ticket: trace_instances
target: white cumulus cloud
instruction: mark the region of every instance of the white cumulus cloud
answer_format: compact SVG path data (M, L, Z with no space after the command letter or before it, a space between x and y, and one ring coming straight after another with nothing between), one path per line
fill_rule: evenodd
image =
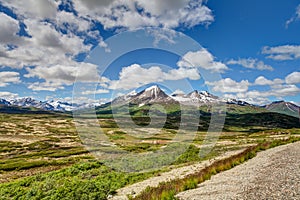
M54 88L59 89L64 88L64 85L70 85L75 79L76 73L83 65L87 66L87 73L94 73L88 75L84 73L80 73L78 80L85 81L95 80L95 77L89 78L96 75L96 70L92 70L90 65L77 62L76 57L82 53L86 53L91 50L92 45L85 43L85 38L89 37L98 41L103 45L102 37L100 36L99 32L91 29L93 23L91 20L78 16L73 13L57 9L59 5L67 2L58 0L54 1L44 0L37 1L33 0L29 0L25 2L16 0L8 1L0 0L2 5L14 11L17 20L3 13L0 13L0 66L3 66L18 69L25 68L28 72L27 77L39 77L42 81L29 84L29 89L36 90L42 90L55 91ZM21 29L21 24L23 24L25 36L18 35Z
M20 15L20 17L27 17L44 19L45 18L54 18L57 12L57 9L58 1L44 0L38 0L40 1L32 0L27 0L25 4L23 1L15 0L11 0L9 1L5 0L1 0L0 2L5 6L10 8L14 11Z
M258 61L257 59L249 58L248 59L244 59L232 60L228 61L227 64L232 65L240 65L246 68L252 69L263 70L267 70L271 71L275 70L270 65L266 65L263 61Z
M20 76L18 72L7 71L4 71L0 72L0 87L4 87L7 86L12 83L20 83Z
M37 90L45 90L54 91L58 89L64 89L63 85L72 85L75 81L84 82L92 82L94 83L99 81L99 77L98 73L97 66L92 64L86 63L74 63L74 65L70 64L70 65L58 65L43 67L44 66L39 66L32 68L27 68L28 73L23 76L28 78L35 77L47 81L43 82L37 82L30 86L30 89Z
M207 25L214 21L212 11L206 6L204 1L186 0L147 1L143 0L105 0L101 1L95 0L75 0L71 1L57 0L29 0L25 2L17 0L5 1L7 0L0 0L1 5L13 11L16 19L3 13L0 13L0 66L11 67L9 68L20 69L25 68L27 71L26 77L38 77L40 81L28 84L30 89L37 91L42 90L54 91L72 83L74 81L76 72L83 65L87 65L87 72L79 74L78 80L85 81L94 80L100 78L90 77L96 74L95 70L88 64L83 64L76 61L78 55L88 53L93 46L87 43L87 37L100 42L101 46L106 47L101 35L94 27L96 22L102 24L105 29L127 29L131 30L136 28L152 26L157 27L170 28L183 27L188 28L196 25L203 24ZM181 78L188 77L194 80L200 78L197 70L180 68L181 69L170 71L168 79ZM68 12L59 8L60 5L68 5L74 9L73 12ZM164 36L161 34L158 39L173 40L168 36ZM18 34L22 31L22 35ZM93 75L89 74L93 71Z
M125 0L99 1L93 0L89 1L81 0L74 0L75 9L77 10L79 15L85 17L95 19L102 23L106 29L122 27L129 29L151 26L159 26L167 28L175 28L181 25L187 27L191 27L200 24L210 24L214 19L212 12L204 3L204 1L184 0L146 1L148 0Z
M0 33L0 44L14 44L19 40L20 40L19 36L17 36L17 34L19 31L19 22L11 17L5 14L0 12L0 28L1 26Z
M299 88L295 85L287 85L281 84L283 85L278 85L278 87L270 88L272 89L263 91L255 90L250 90L245 92L241 92L233 94L224 94L225 99L226 98L232 98L242 100L252 104L258 105L262 105L266 104L270 102L269 98L271 97L275 97L279 99L283 99L290 96L295 96L299 94L300 92L300 88Z
M294 72L290 74L285 78L286 83L289 84L299 84L300 82L300 72Z
M213 55L205 49L201 49L201 50L193 52L187 52L177 64L180 67L202 68L213 72L217 72L221 73L229 69L228 68L224 63L216 61Z
M232 78L227 78L214 82L206 82L207 85L212 86L212 90L216 92L229 93L242 93L248 91L248 88L250 84L248 80L243 80L239 82L236 81L231 79Z
M28 88L34 91L51 91L53 92L59 89L64 89L64 85L63 87L62 84L57 82L48 81L46 82L36 82L29 84Z
M264 77L264 76L261 76L257 77L254 83L256 85L268 85L273 86L271 85L276 85L284 83L284 81L280 79L277 78L273 80L270 80Z
M82 92L82 95L89 95L98 94L102 94L109 93L109 90L103 89L98 89L94 91L86 91Z
M0 98L2 98L8 100L15 99L19 97L19 95L18 94L5 91L0 91Z
M172 69L166 72L162 70L159 66L152 66L148 68L144 68L138 64L134 64L127 67L122 68L121 72L119 74L119 79L110 81L109 89L121 89L128 90L133 88L137 88L145 84L161 82L169 80L173 80L174 81L189 78L187 79L196 80L200 79L200 75L197 70L198 69L192 68L184 68Z
M281 46L269 47L267 46L263 48L262 53L268 56L266 57L275 60L290 60L299 59L300 57L300 46L298 45L283 45Z

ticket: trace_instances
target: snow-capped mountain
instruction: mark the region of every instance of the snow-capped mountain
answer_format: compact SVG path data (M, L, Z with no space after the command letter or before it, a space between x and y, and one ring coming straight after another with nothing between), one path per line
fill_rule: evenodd
M21 98L8 101L9 100L1 99L0 97L0 105L3 106L8 106L27 107L32 107L47 111L58 111L62 112L71 111L79 109L91 108L91 107L100 105L100 103L90 103L74 104L66 102L55 100L41 101L34 99L30 97L25 97L27 98Z
M173 99L164 92L161 88L156 85L154 85L138 93L134 92L129 93L125 95L118 97L112 101L112 104L116 104L114 105L121 104L129 103L137 104L140 106L153 103L175 103L174 99Z
M126 103L133 99L137 94L136 91L133 91L125 95L120 96L116 98L112 101L112 104L121 104Z
M10 105L10 102L4 99L0 99L0 105L6 105L6 106Z
M14 106L25 107L33 107L38 108L44 110L48 110L50 111L55 110L54 107L46 102L39 101L29 97L25 98L22 98L14 100L13 100L9 103Z
M157 103L157 102L162 103L169 103L173 102L173 99L169 96L160 88L156 85L155 85L144 90L137 94L131 101L131 102L135 103L140 104Z
M46 102L51 105L51 107L52 105L54 109L52 110L59 111L70 111L74 110L77 106L78 105L72 105L71 103L58 101L51 100Z
M249 102L234 99L227 99L226 102L228 104L234 104L243 106L250 105L252 104L247 103Z
M201 105L218 103L223 102L221 103L233 104L241 106L252 105L244 101L233 99L224 99L211 94L206 91L200 91L200 92L196 90L192 92L187 94L181 93L173 94L169 96L158 86L154 85L139 92L133 91L125 95L120 96L116 98L111 102L104 104L104 106L113 104L114 105L120 105L130 103L140 106L157 103L162 103L166 104L179 103L186 105ZM0 98L0 105L4 106L34 107L42 110L51 111L58 111L63 112L94 107L102 105L103 104L97 103L91 103L73 104L66 102L53 100L45 101L41 101L28 97L8 101ZM277 101L263 107L271 111L278 112L294 116L299 117L299 113L300 107L292 103L288 102L281 101Z
M243 106L251 104L244 101L233 99L223 99L216 96L206 91L199 91L195 90L187 94L181 93L176 93L168 96L159 86L156 85L149 87L138 93L133 91L125 95L120 96L114 99L110 104L118 105L128 103L138 104L140 106L153 103L180 103L186 105L198 105L218 103L222 102L223 103L234 104Z
M138 104L140 106L153 103L180 103L186 105L192 105L211 104L220 102L224 103L240 105L242 106L251 105L247 102L234 99L223 99L211 94L206 91L198 91L196 90L192 92L187 94L181 93L176 93L168 96L159 86L156 85L149 87L138 93L133 91L125 95L120 96L114 99L110 104L118 105L128 103Z
M183 104L193 105L194 104L206 104L219 102L220 100L218 97L211 94L206 91L202 91L200 92L196 90L186 95L184 94L173 94L172 97L175 100Z
M53 111L59 111L63 112L70 111L68 112L80 109L93 108L91 107L99 106L102 104L100 103L83 103L79 104L73 103L73 104L68 102L49 100L51 101L46 101L46 103L54 107Z
M244 101L233 99L226 99L220 98L206 91L198 91L196 90L186 95L182 94L176 95L178 94L173 94L172 97L176 100L184 104L196 104L194 103L201 104L208 104L221 102L223 103L241 105L241 106L252 105Z

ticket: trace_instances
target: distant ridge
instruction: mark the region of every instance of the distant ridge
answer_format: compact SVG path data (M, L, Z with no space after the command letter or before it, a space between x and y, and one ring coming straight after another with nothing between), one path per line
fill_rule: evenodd
M33 108L48 111L54 111L67 112L72 111L77 109L81 109L100 106L105 107L111 105L119 105L131 103L139 106L140 107L144 105L158 103L167 104L171 104L178 103L186 105L208 105L220 102L225 103L229 105L246 106L251 106L254 108L264 108L270 111L288 115L299 118L299 113L300 107L290 102L280 101L275 101L270 104L263 106L259 106L253 105L245 101L234 99L226 99L218 97L206 91L199 91L195 90L187 94L181 93L176 93L169 96L157 85L153 85L139 92L133 91L128 94L122 95L105 104L89 104L85 103L79 104L74 104L66 102L51 100L46 101L42 101L36 100L30 97L11 100L0 99L0 106L9 107L6 110L10 107Z
M13 107L15 107L12 109L16 109L16 107L25 108L35 108L46 111L53 111L66 112L74 110L81 108L85 108L90 107L95 105L87 104L74 104L66 102L52 100L46 101L41 101L34 99L30 97L24 97L26 98L22 98L14 99L9 101L4 99L0 99L0 106Z
M290 102L280 101L275 101L265 106L264 107L268 110L272 112L275 112L292 116L296 117L300 119L300 107Z

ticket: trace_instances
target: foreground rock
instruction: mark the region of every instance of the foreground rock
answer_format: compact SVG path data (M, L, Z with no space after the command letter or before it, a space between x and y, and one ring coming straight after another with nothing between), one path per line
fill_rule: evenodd
M209 199L213 200L222 199L252 199L283 199L290 200L295 199L300 199L300 142L290 144L274 148L260 153L254 158L245 163L225 172L215 175L210 180L200 184L198 188L180 193L176 196L182 200L188 200Z

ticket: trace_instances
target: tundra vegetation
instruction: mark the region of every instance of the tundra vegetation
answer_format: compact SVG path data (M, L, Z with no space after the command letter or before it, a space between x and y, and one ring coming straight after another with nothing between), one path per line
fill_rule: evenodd
M211 115L208 106L203 106L198 109L201 114L198 130L186 151L172 162L171 165L150 171L136 172L123 172L109 167L86 150L78 134L71 113L46 112L33 109L25 109L17 108L6 110L2 108L0 116L0 199L106 199L110 195L115 194L116 190L127 185L144 180L152 176L157 176L162 172L178 167L195 163L207 159L211 159L226 152L236 150L244 150L238 155L218 162L204 170L191 175L183 179L173 181L169 183L162 183L158 188L149 188L134 199L173 199L176 193L196 187L198 183L208 179L214 174L231 168L253 157L259 151L299 140L300 132L299 118L282 114L269 112L263 108L247 106L228 105L224 128L212 150L204 157L199 157L199 152L206 137ZM176 105L167 107L167 120L164 126L158 130L147 128L147 124L151 121L147 112L149 105L139 107L134 105L131 109L131 119L137 124L144 128L145 133L141 139L138 135L129 134L117 125L112 116L112 112L109 106L97 109L97 115L104 134L109 138L110 142L129 152L142 153L156 151L172 143L178 129L178 122L180 114L177 110ZM155 114L159 115L159 111Z

